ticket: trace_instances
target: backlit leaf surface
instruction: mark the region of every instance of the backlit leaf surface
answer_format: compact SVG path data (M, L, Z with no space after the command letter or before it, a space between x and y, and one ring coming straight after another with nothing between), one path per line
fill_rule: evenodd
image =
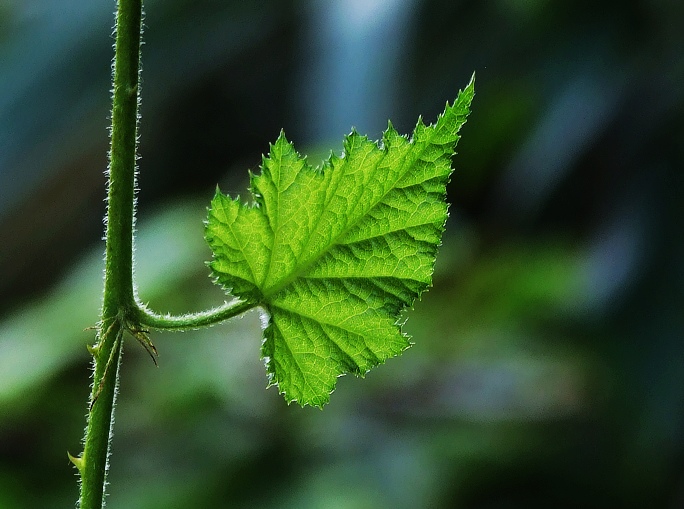
M371 368L409 347L409 339L401 330L400 315L430 284L436 255L447 216L445 189L451 173L451 160L461 126L465 123L474 91L472 80L452 106L448 104L434 125L425 126L420 118L411 138L399 135L390 123L379 144L353 132L345 138L342 156L332 155L319 169L309 166L282 133L263 160L260 175L251 175L252 204L216 192L210 211L205 235L214 255L210 265L214 278L227 292L263 308L268 316L262 351L271 383L277 385L287 400L317 406L326 404L339 376L346 373L362 376Z

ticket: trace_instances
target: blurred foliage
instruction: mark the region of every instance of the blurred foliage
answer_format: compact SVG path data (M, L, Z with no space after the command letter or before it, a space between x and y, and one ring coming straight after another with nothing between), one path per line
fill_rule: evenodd
M255 507L376 508L682 507L684 452L684 285L682 224L684 108L684 4L675 0L592 3L584 1L392 1L392 9L403 9L400 41L387 26L364 32L363 49L331 68L311 55L335 55L335 40L320 39L333 0L313 9L310 2L148 1L145 42L139 226L136 256L140 296L158 311L190 311L222 302L221 292L207 281L208 248L202 242L202 219L217 181L233 195L246 187L246 175L284 126L289 138L320 151L316 110L350 128L343 113L362 122L358 127L375 138L389 115L400 132L409 132L418 113L430 122L475 69L479 88L464 132L449 192L453 207L432 290L406 315L415 346L361 380L345 376L325 411L286 406L273 388L265 391L266 375L259 357L260 319L256 311L223 326L185 334L154 334L161 362L158 370L134 341L126 343L111 466L109 507L142 508ZM79 452L87 397L89 357L85 348L100 302L105 155L113 4L75 0L0 3L0 508L70 507L77 498L76 478L65 451ZM371 96L359 102L364 111L343 111L308 91L312 83L347 95L359 82ZM340 21L362 23L375 13L370 1L347 3L354 14ZM372 75L385 54L394 66ZM371 100L385 90L392 103ZM326 76L349 80L331 85Z

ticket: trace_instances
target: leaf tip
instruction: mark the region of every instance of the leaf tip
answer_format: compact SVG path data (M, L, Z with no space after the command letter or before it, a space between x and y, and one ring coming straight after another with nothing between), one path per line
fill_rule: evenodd
M72 455L67 451L67 455L70 462L76 467L79 472L82 472L84 467L85 461L85 455L83 452L80 456L76 457Z
M94 357L97 358L98 354L99 356L100 347L99 343L95 343L97 344L89 345L91 344L86 344L86 348L89 353Z
M392 120L388 120L388 127L384 132L382 138L382 142L385 147L391 144L391 141L396 138L401 136L396 129L391 121Z

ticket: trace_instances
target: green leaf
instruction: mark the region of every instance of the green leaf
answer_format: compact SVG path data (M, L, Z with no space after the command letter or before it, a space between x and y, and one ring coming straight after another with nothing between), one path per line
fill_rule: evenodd
M339 157L332 154L320 169L309 166L282 133L263 160L260 175L251 175L251 205L228 197L217 190L210 209L205 235L214 255L210 265L214 278L227 292L262 307L268 314L262 350L271 384L277 385L287 401L320 406L326 404L339 376L348 372L362 377L369 369L409 347L409 339L401 330L400 315L430 284L436 255L447 216L445 189L452 170L450 160L475 91L473 80L431 127L419 120L411 139L398 134L390 123L379 145L354 131L344 140L344 153Z

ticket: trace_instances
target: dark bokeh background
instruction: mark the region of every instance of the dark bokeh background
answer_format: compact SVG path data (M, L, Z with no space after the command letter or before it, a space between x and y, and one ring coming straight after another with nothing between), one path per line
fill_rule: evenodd
M432 289L408 316L415 347L360 380L345 376L325 411L286 405L275 389L265 390L266 374L259 358L260 327L257 313L205 332L154 334L161 358L158 370L134 341L126 346L111 466L109 508L271 507L276 508L603 508L684 507L684 176L684 4L679 0L577 1L513 0L479 1L416 0L282 1L150 0L146 3L137 262L138 293L158 311L186 311L218 304L224 297L208 281L201 224L217 181L225 192L246 194L247 178L281 128L313 162L336 149L352 125L377 139L390 117L401 132L410 132L420 113L430 122L477 72L476 98L454 162L456 170L449 191L451 214ZM89 359L84 345L92 339L101 292L102 246L113 1L69 0L0 0L0 508L72 507L77 496L76 478L65 452L79 453L88 391Z

